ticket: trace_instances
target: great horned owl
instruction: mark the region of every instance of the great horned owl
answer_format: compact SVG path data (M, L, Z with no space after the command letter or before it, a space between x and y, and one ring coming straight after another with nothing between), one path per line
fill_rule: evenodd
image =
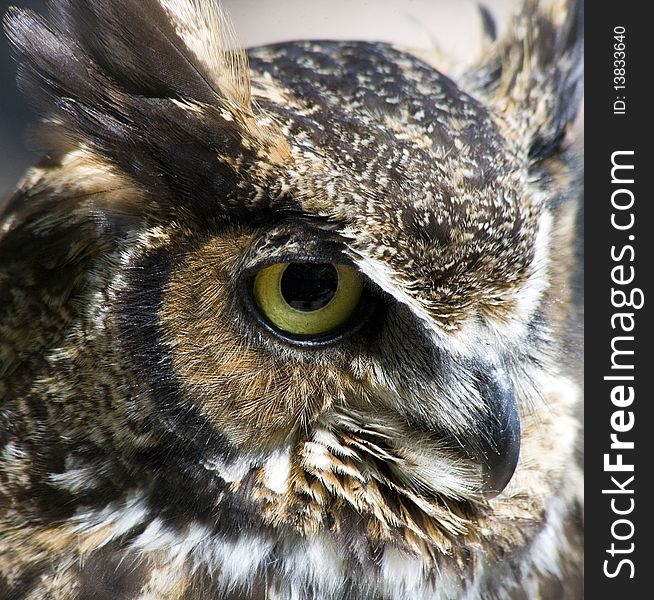
M37 139L45 155L3 207L0 226L0 598L43 600L154 599L411 599L578 598L581 594L581 470L576 457L578 389L566 373L574 275L579 162L567 132L577 110L582 88L582 6L577 2L527 0L504 35L454 81L419 58L383 43L303 41L239 51L219 8L210 0L52 0L48 19L24 10L9 9L4 23L17 56L21 86L45 117Z

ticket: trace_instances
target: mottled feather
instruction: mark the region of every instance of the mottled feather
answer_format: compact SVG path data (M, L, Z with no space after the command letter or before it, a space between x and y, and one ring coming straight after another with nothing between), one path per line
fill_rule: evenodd
M241 51L218 4L196 0L53 0L48 17L10 8L4 23L18 61L20 85L45 119L37 139L45 158L26 174L0 216L0 594L26 600L267 598L317 600L580 597L582 472L577 461L579 387L566 373L566 336L576 315L571 277L579 269L575 249L580 170L569 128L581 95L582 2L528 1L490 53L458 83L409 53L380 42L297 41ZM321 339L291 338L267 323L252 296L253 276L273 263L346 264L362 278L362 300L342 333Z

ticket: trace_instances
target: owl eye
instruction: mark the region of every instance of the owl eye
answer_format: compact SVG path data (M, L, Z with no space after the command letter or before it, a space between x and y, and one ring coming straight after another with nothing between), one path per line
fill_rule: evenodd
M341 330L352 316L360 302L363 290L362 276L353 267L343 264L329 263L291 262L273 264L258 271L254 278L252 290L254 299L259 312L276 330L305 339L325 336Z

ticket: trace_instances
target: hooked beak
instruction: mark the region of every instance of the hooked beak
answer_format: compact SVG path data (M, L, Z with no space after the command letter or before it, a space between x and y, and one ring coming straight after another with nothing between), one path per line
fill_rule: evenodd
M475 450L479 453L485 477L482 492L485 498L489 499L498 495L508 484L516 468L520 451L521 431L518 407L512 382L506 369L501 365L489 362L484 365L475 367L477 387L487 407L487 420L483 425L481 434L475 445Z

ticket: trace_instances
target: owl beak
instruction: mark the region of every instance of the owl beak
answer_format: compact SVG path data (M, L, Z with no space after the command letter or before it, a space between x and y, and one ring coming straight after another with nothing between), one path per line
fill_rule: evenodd
M519 413L512 381L507 371L503 366L490 363L477 370L477 386L488 408L488 421L484 425L484 433L477 447L480 452L485 478L482 492L485 498L489 499L498 495L508 484L516 468L520 452L521 432Z

